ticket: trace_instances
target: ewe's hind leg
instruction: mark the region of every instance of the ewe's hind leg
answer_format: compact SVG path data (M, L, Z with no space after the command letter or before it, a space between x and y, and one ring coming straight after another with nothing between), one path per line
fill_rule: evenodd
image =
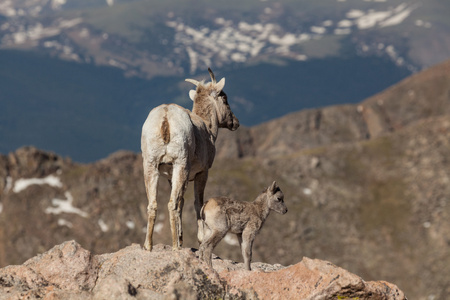
M175 250L181 248L183 242L182 223L181 214L184 203L184 199L183 197L187 184L188 176L189 172L185 166L179 165L173 165L172 182L172 186L170 200L168 206L170 218L170 223L172 234L173 249Z
M152 249L152 238L154 225L157 212L157 187L158 183L159 173L158 169L144 159L144 163L143 165L144 171L144 175L146 190L147 197L149 202L147 209L148 217L147 231L144 246L145 249L151 251Z
M206 184L208 176L208 171L206 170L196 175L194 181L194 188L195 198L194 205L196 213L198 228L198 232L197 236L198 242L200 245L202 241L203 240L205 235L204 230L205 230L203 221L200 214L200 211L203 205L204 199L204 191Z

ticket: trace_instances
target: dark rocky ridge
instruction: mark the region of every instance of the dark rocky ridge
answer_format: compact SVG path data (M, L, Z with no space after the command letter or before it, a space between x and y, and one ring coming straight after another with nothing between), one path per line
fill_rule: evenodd
M254 261L286 265L295 264L304 256L330 261L368 280L388 280L415 299L448 299L450 295L450 197L450 107L450 61L411 77L382 93L354 106L348 105L303 111L251 128L243 128L231 134L223 130L219 136L219 153L212 169L205 197L225 195L244 200L253 200L264 187L277 180L284 192L289 213L283 216L272 214L254 244ZM119 152L93 164L77 164L57 155L27 146L0 158L0 266L23 263L27 259L67 240L74 239L85 248L97 254L117 251L133 243L143 243L147 204L142 175L142 161L139 153ZM160 184L158 230L154 235L155 243L171 244L167 215L168 184L163 179ZM187 191L183 220L186 246L197 248L195 233L196 229L192 201L192 184ZM15 192L14 187L20 178L46 178L49 174L59 178L61 186L37 185ZM240 251L231 238L219 244L214 252L224 258L241 261ZM58 208L61 204L57 199L79 210L54 214L47 208Z
M344 143L364 140L377 137L400 129L422 119L450 114L450 60L409 77L388 89L356 105L342 105L299 111L254 127L240 130L237 134L223 130L218 142L219 156L224 157L232 157L278 155L291 153L302 149L319 147L337 143Z

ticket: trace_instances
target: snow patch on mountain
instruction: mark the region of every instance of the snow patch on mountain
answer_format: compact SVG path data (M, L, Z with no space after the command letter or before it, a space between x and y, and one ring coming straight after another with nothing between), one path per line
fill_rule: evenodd
M61 20L57 20L51 24L45 25L39 22L34 23L30 23L26 25L17 25L14 21L2 23L0 27L0 30L5 31L5 35L1 38L0 43L9 47L23 44L28 43L32 43L36 44L38 40L42 40L60 35L64 30L72 28L82 23L84 19L80 18L73 18L75 19Z
M65 226L69 228L73 228L73 224L71 222L64 219L59 218L57 222L58 226Z
M73 206L73 199L74 201L72 194L68 191L66 191L65 194L66 199L61 199L55 198L51 201L53 206L45 209L45 213L50 214L57 214L65 213L76 214L82 217L87 218L89 214L85 212L80 209Z
M358 29L362 30L376 27L377 26L381 28L384 27L393 26L401 24L405 19L409 17L411 13L415 8L414 6L409 6L405 3L403 3L394 8L382 11L370 10L366 12L361 10L353 9L349 11L346 15L347 19L340 21L341 27L349 27L355 25ZM353 21L347 20L352 19Z
M9 191L12 187L12 185L13 181L11 176L7 176L5 180L5 184L4 191L5 193L9 192Z
M20 179L16 180L14 184L13 191L14 193L18 193L28 188L29 186L34 185L49 185L53 187L58 187L58 188L62 187L62 183L59 177L57 177L54 175L50 175L44 178L34 178Z
M302 45L328 36L348 35L363 30L378 29L402 24L418 6L414 4L402 3L398 5L386 4L374 4L371 9L362 8L356 4L336 15L322 18L318 16L315 21L309 20L306 24L299 20L297 25L283 26L270 16L275 15L278 6L267 5L263 10L261 21L252 23L248 21L232 20L225 17L213 17L199 27L184 22L183 17L169 11L164 25L174 30L174 39L170 41L165 37L161 42L161 47L172 46L162 55L139 51L127 57L117 53L117 49L102 55L97 59L91 55L107 44L121 47L125 45L131 46L120 35L95 29L80 16L69 18L65 14L55 18L43 17L45 13L57 14L67 5L67 0L30 0L18 1L6 0L0 2L0 15L7 17L0 21L0 48L38 48L61 58L79 62L96 63L112 66L123 70L129 74L140 74L148 71L142 69L142 60L169 66L184 71L184 61L188 62L190 74L206 66L215 65L219 67L231 63L244 63L274 57L280 57L301 61L308 60L308 55L315 56L311 49ZM414 27L431 28L431 23L416 19ZM113 0L105 0L104 4L107 10L118 2ZM364 0L364 2L387 2L384 0ZM358 44L371 42L363 39ZM86 45L90 45L91 49L85 50ZM110 49L107 45L104 49Z
M427 22L419 19L417 20L416 20L414 24L418 27L421 27L428 28L428 29L432 27L432 24L429 22Z
M321 39L325 34L340 35L349 35L355 30L364 30L376 27L380 28L398 25L408 18L415 7L404 3L386 10L376 10L372 9L365 11L358 9L351 9L345 14L345 18L335 22L331 20L320 21L317 25L311 25L307 31L288 32L279 25L274 23L250 23L242 21L236 23L221 17L215 19L215 26L195 28L185 24L180 19L168 21L166 25L175 30L175 38L176 52L186 51L190 64L190 72L195 73L199 68L210 65L213 60L218 65L232 62L243 63L258 56L273 55L299 60L307 60L307 54L301 52L301 48L295 46L312 40Z
M99 219L98 222L98 224L102 232L107 232L109 230L109 226L105 223L103 219Z
M291 46L310 40L313 36L325 33L326 29L320 26L312 27L310 33L295 33L285 32L279 25L271 23L264 24L260 23L250 24L246 22L240 22L236 25L230 20L226 20L218 17L215 21L219 28L194 28L177 21L170 21L165 24L176 31L175 42L180 48L185 47L190 60L190 72L193 73L199 68L199 65L209 65L213 58L216 64L221 63L225 63L230 60L234 62L244 62L261 54L268 54L273 53L299 60L304 60L305 56L291 50Z

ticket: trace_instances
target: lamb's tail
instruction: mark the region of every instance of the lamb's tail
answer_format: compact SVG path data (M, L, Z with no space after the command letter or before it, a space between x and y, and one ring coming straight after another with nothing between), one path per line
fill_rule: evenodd
M204 209L208 201L207 200L201 208L200 213L200 215L202 220L205 221L205 218Z
M204 203L200 210L200 216L201 220L198 224L199 228L198 235L197 234L199 244L202 244L205 239L206 231L207 228L209 228L206 224L205 219L205 215L204 210L206 203Z

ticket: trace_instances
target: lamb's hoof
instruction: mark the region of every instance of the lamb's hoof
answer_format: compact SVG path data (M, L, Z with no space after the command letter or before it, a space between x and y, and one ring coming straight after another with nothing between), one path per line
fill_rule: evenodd
M143 249L144 247L144 250L148 251L152 251L152 246L150 245L144 245Z

